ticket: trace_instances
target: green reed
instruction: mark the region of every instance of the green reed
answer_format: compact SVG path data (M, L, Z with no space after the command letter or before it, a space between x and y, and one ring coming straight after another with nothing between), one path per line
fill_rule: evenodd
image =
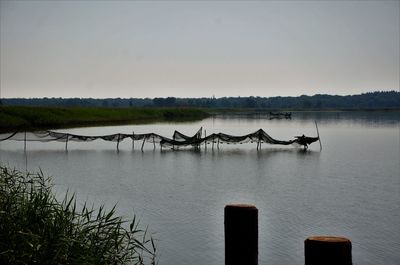
M129 222L116 214L115 206L109 211L105 210L104 205L96 209L85 204L78 208L75 196L66 194L62 201L57 200L52 190L51 180L41 172L35 173L26 173L0 166L0 264L122 264L155 264L156 247L153 239L148 233L147 229L141 229L135 217Z
M94 108L72 107L68 108L64 107L43 107L21 106L0 106L0 132L12 132L18 130L27 130L48 129L81 126L103 125L110 124L126 124L145 123L159 121L167 121L172 120L176 121L197 120L202 119L210 115L203 110L190 108L147 108L143 107L121 108Z

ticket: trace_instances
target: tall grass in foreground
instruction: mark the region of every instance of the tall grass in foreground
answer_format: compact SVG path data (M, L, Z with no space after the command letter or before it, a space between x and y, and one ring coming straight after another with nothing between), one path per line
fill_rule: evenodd
M136 264L154 264L156 248L153 239L147 234L147 230L140 230L137 221L134 217L128 228L128 223L121 217L115 215L115 207L109 211L105 211L103 206L97 209L90 208L86 204L78 211L75 197L66 195L63 201L58 201L52 191L52 185L50 179L44 176L42 172L25 174L0 165L0 264Z

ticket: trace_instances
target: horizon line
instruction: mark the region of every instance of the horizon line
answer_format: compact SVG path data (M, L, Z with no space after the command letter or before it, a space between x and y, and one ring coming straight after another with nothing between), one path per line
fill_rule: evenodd
M58 97L54 96L48 97L50 96L38 97L0 97L0 101L2 99L46 99L44 98L53 99L100 99L98 100L105 99L146 99L165 98L188 99L201 99L206 98L210 99L233 98L276 98L280 97L283 98L293 98L305 96L310 97L322 95L327 96L353 96L362 95L370 93L384 93L393 92L400 93L400 91L392 90L378 90L358 93L356 94L321 94L319 93L312 95L303 94L295 96L268 96L270 97L262 96L230 96L216 97L213 95L209 97L204 96L202 97L181 97L177 96L155 97L107 97L103 98L87 97Z

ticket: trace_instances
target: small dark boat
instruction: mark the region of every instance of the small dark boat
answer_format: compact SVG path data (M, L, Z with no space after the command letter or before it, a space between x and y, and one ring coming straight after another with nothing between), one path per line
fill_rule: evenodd
M270 119L283 119L283 118L287 119L291 119L291 114L293 113L289 112L284 112L286 113L279 112L277 113L272 112L268 113L270 114Z

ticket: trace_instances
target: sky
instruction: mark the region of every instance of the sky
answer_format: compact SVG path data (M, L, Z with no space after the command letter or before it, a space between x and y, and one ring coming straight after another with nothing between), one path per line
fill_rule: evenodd
M400 90L400 1L106 1L20 1L0 1L0 97L90 97L95 98L194 97L257 96L263 97L326 94L348 95L380 90Z

